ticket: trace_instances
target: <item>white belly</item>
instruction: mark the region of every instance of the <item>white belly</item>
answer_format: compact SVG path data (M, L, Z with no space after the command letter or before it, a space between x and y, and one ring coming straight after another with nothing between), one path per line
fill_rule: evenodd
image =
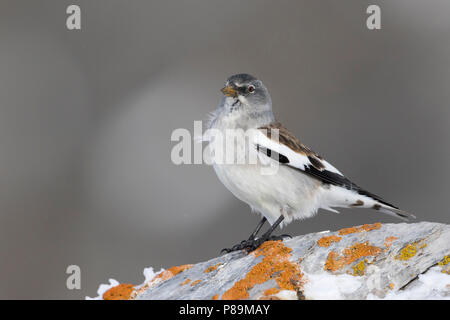
M293 220L307 218L313 216L319 208L321 199L325 190L320 182L296 170L283 165L268 158L277 169L273 174L267 174L267 159L264 166L259 162L240 162L243 158L255 160L254 153L259 154L256 150L254 140L255 136L248 132L251 143L246 145L241 135L234 146L236 153L227 149L236 158L234 164L222 164L227 162L217 162L213 164L216 173L221 181L236 197L250 205L253 210L263 214L272 225L282 214L285 218L280 226L287 224ZM240 128L248 129L244 125L235 126L239 121L232 117L238 117L237 113L233 113L216 120L212 128L219 130L225 135L227 129ZM209 146L213 154L215 150L223 150L219 140L211 139Z
M301 219L310 217L314 215L320 207L319 201L324 190L321 186L320 182L307 176L296 170L282 165L278 166L278 171L272 175L265 175L261 174L261 165L223 165L215 164L214 168L220 180L236 197L250 205L252 209L260 213L267 218L271 225L282 214L285 218L282 224L286 224L295 219Z

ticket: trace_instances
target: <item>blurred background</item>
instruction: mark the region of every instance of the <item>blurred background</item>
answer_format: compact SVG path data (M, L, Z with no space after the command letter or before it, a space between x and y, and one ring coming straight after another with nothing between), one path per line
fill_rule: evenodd
M78 299L96 295L97 286L112 277L123 283L141 284L143 267L159 268L207 260L216 256L222 248L230 246L247 237L260 219L220 184L211 166L204 165L174 165L171 161L171 134L174 129L185 128L192 132L194 120L207 120L207 113L216 108L225 79L235 73L250 73L262 79L271 93L276 115L289 129L358 184L413 213L421 220L450 223L448 200L450 185L450 4L447 0L347 1L210 1L43 0L39 1L0 0L0 299ZM295 235L381 221L386 223L399 221L375 211L342 209L339 215L322 211L312 219L292 223L282 231ZM81 6L81 30L68 31L66 27L66 9L71 3ZM81 267L81 290L67 290L66 285L66 267L73 264ZM371 3L381 6L381 30L368 30L366 9Z

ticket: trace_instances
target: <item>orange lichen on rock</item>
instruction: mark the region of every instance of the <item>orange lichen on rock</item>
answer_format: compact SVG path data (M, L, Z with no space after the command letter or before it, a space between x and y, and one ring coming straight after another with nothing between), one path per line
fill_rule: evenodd
M393 236L389 237L388 236L385 240L384 245L386 248L386 249L390 249L389 248L392 244L393 241L398 239L397 237Z
M180 284L182 286L189 283L191 281L188 277L185 281Z
M172 278L176 275L192 267L194 265L190 264L185 264L187 265L175 266L161 272L151 280L145 283L139 288L134 291L131 296L131 299L135 299L136 297L144 292L149 288L156 284L167 280Z
M271 288L266 290L265 289L264 294L265 296L269 296L274 295L280 292L281 291L277 288Z
M390 289L393 290L395 286L394 283L390 283L389 286Z
M103 299L106 300L126 300L130 299L132 292L133 294L134 288L132 284L120 284L114 287L113 287L106 291L103 295Z
M222 263L217 263L216 265L210 266L203 272L208 273L209 273L216 270L221 264L222 266Z
M339 255L339 254L334 251L330 251L328 255L327 259L325 263L324 269L330 271L335 271L340 269L343 265L343 264L339 259L338 261Z
M215 294L212 298L212 300L218 300L219 299L219 295L217 294L216 296Z
M201 282L203 280L198 279L200 280L197 280L191 283L191 286L194 286Z
M185 264L187 265L175 266L170 268L160 273L157 277L164 281L169 279L182 272L192 267L194 265L190 264Z
M264 295L260 297L259 300L281 300L280 298L274 295L266 296Z
M366 232L378 229L382 228L381 227L381 223L376 223L372 224L365 224L361 226L356 227L346 228L339 230L339 235L345 235L355 233Z
M249 292L255 285L264 283L270 279L274 279L281 290L297 290L300 286L303 275L297 263L289 261L292 249L285 246L282 241L268 241L264 243L256 250L252 253L257 257L264 256L263 260L257 264L246 274L244 278L238 281L228 290L222 296L222 300L228 300L245 299L249 297Z
M335 252L336 251L331 251L328 255L327 259L325 263L324 269L328 271L336 271L342 269L346 265L350 264L361 258L369 256L377 256L381 252L381 248L374 246L370 245L368 241L362 243L356 243L342 251L342 256Z
M335 235L331 235L333 236L325 236L318 240L317 243L319 246L324 247L328 247L332 244L330 243L338 242L343 238Z

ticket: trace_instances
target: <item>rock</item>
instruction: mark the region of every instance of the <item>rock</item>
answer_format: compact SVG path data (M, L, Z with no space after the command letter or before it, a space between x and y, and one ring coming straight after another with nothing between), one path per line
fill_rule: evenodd
M422 222L411 224L377 224L342 229L336 232L323 232L309 234L282 241L269 241L250 254L240 251L224 255L205 262L171 268L161 272L139 286L128 296L132 299L384 299L450 299L450 225ZM121 296L107 291L102 297Z

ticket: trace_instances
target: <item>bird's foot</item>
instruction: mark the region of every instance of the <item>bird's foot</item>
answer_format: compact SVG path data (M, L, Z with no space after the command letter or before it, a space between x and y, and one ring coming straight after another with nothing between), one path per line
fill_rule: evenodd
M264 242L269 241L276 241L280 240L282 241L286 238L291 238L293 237L287 234L283 234L281 235L273 235L266 237L263 236L263 237L253 240L253 242L245 247L244 249L248 252L254 251L255 250L261 246Z
M241 250L245 250L248 252L254 251L255 250L265 242L268 241L272 241L283 240L286 238L291 238L293 237L287 234L282 234L284 235L277 235L279 236L274 235L265 237L244 240L230 248L225 248L221 250L221 253L229 253L235 251Z
M230 248L225 248L221 250L221 253L228 253L245 249L254 245L255 241L259 240L257 239L247 239L249 240L244 240L240 242L241 243L235 245Z

